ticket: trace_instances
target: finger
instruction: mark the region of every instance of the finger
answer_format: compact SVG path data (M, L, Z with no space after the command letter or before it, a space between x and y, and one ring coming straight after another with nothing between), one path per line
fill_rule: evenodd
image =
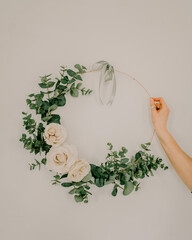
M149 102L150 100L150 106L156 105L155 104L155 103L154 99L150 97Z
M151 109L152 115L155 111L156 113L156 109L155 101L150 97L149 101ZM152 106L155 106L155 107L152 108Z
M164 99L165 98L160 97L158 98L152 98L156 101L159 101L160 103L160 108L168 108L167 104Z
M153 97L151 98L155 100L153 101L158 101L163 97Z
M155 108L160 108L160 102L154 101L154 98L151 98L150 102L150 106L156 105L155 106L157 107Z
M155 101L155 105L157 109L157 110L161 108L161 104L160 101Z
M166 104L165 100L161 97L157 97L159 98L151 98L155 101L158 101L162 103L165 103Z

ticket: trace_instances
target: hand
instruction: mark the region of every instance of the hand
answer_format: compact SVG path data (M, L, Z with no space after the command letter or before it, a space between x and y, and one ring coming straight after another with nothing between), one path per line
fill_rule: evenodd
M155 106L155 107L151 109L152 123L153 121L154 128L157 133L160 131L168 129L167 128L167 122L170 110L169 109L165 101L162 97L158 98L150 98L150 106Z

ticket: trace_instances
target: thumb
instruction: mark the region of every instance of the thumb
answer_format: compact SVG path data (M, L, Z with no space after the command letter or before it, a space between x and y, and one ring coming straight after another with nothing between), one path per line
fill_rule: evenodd
M155 102L152 97L150 97L149 102L150 102L150 106L156 105L155 104Z
M155 100L154 102L153 98L150 97L149 101L150 105L150 107L154 106L155 106L155 107L152 108L151 111L152 113L156 112L156 110Z

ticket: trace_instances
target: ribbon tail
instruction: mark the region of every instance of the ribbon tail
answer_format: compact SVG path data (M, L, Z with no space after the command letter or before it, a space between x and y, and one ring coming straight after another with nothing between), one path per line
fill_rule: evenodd
M105 65L104 65L101 71L100 77L99 90L100 99L103 105L111 105L113 102L116 92L116 81L114 69L112 66L108 66L107 64Z
M113 87L112 85L112 87L111 96L108 102L107 101L107 105L112 105L113 102L116 94L116 77L114 72L112 82Z

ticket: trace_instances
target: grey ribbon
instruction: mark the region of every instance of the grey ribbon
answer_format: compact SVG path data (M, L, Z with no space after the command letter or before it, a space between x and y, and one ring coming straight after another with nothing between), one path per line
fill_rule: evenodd
M99 94L102 104L107 105L111 105L113 102L114 98L116 94L116 80L114 67L107 62L105 61L101 61L97 62L93 65L92 70L101 70L100 76L99 89Z

